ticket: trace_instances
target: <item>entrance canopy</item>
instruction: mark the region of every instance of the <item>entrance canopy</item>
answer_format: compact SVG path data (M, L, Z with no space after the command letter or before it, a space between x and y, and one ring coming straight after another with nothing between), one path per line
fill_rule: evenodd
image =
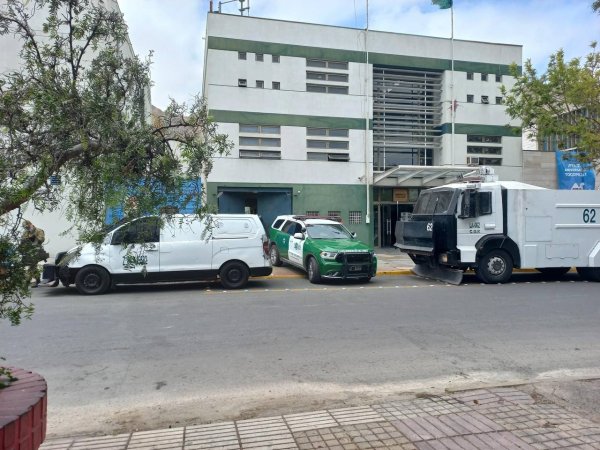
M383 172L374 172L374 177L373 184L377 186L423 186L430 187L437 186L455 181L469 174L477 173L478 169L476 167L460 166L427 166L399 165Z

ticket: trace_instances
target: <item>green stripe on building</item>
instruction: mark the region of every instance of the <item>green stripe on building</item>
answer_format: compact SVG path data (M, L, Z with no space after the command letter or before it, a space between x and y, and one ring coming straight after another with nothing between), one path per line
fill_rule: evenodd
M338 128L365 130L365 119L357 118L330 117L320 116L310 116L283 114L239 111L210 110L211 117L217 122L256 125L294 126L301 127ZM369 127L372 128L372 121L369 121Z
M455 123L455 134L472 135L497 136L516 137L521 137L522 133L520 128L508 126L509 125L489 125L473 124ZM444 123L440 128L442 134L451 134L451 123Z
M365 63L366 59L365 52L359 51L305 46L298 45L245 40L208 36L208 48L216 50L237 51L295 57L321 59L337 61L344 61L358 63ZM451 69L451 59L430 58L414 56L408 56L371 52L369 56L369 64L417 69L442 71ZM509 65L456 60L454 62L455 71L485 73L503 75L510 75ZM522 66L518 66L519 74Z

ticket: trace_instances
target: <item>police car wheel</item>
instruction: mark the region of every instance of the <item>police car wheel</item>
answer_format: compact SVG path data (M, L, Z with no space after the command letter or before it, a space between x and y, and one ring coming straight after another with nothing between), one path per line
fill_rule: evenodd
M270 248L269 254L270 258L270 261L273 266L281 266L282 264L280 257L280 255L276 245L274 243Z
M236 261L232 261L225 264L221 269L219 273L220 281L224 288L229 289L238 289L245 286L249 277L249 271L247 267L244 263Z
M308 261L307 268L307 272L309 281L314 284L318 283L321 281L321 277L317 261L312 257L310 257Z
M495 249L490 251L480 259L477 271L477 275L481 281L487 284L494 283L504 283L508 281L512 275L513 265L512 259L508 253L500 249Z
M110 288L111 284L110 275L104 268L96 266L91 266L85 267L79 270L75 278L75 284L79 293L85 295L98 295L103 294Z

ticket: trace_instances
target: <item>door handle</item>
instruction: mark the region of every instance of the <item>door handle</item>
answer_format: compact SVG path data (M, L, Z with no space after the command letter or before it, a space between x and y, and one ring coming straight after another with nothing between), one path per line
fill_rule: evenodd
M488 230L490 229L494 229L496 228L496 224L492 223L487 223L485 224L484 225L484 229Z

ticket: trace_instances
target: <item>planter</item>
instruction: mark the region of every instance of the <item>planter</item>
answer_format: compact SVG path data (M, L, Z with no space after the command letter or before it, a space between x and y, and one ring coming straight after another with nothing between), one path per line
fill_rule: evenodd
M10 368L13 375L17 380L10 383L8 387L0 389L0 450L37 450L45 439L47 414L47 386L45 380L38 374L18 368Z

